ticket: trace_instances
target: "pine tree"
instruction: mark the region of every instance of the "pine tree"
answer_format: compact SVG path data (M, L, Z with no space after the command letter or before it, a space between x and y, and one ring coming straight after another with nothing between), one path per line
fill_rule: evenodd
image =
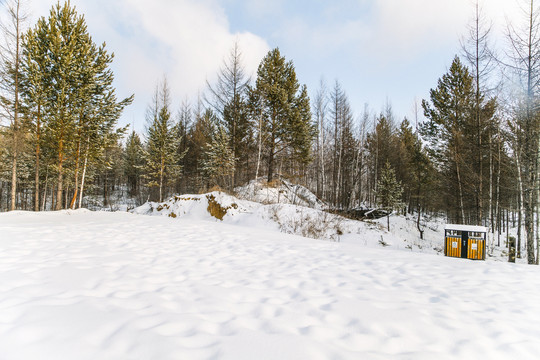
M403 186L405 204L407 204L409 213L415 209L417 213L417 227L420 233L420 237L423 238L423 230L420 225L420 219L423 207L426 208L428 204L433 205L436 201L431 198L434 179L434 169L422 145L422 141L417 133L413 132L412 128L406 117L401 124L397 135L398 147L398 162L399 166L396 169L396 176Z
M389 162L387 162L382 170L380 178L378 182L377 191L377 202L384 210L388 211L387 219L388 225L388 231L390 231L389 222L389 214L396 209L402 204L401 199L403 189L400 182L397 181L394 169L393 170Z
M246 95L249 79L242 63L242 56L241 51L236 41L222 67L218 73L215 85L208 83L209 97L204 99L220 119L222 124L227 132L230 140L230 146L234 154L235 164L235 172L233 175L233 183L237 182L237 172L243 169L247 175L248 157L248 148L249 146L248 137L251 125L249 121L247 110Z
M177 151L178 164L180 167L180 175L177 179L175 186L175 191L178 193L185 193L188 191L187 184L187 170L188 158L186 155L189 149L188 144L189 139L188 135L193 121L192 117L193 117L192 111L189 103L185 99L182 103L177 115L176 130L175 130L180 139Z
M308 97L305 87L300 90L293 64L285 59L276 48L267 54L259 66L255 88L250 89L250 103L252 107L251 113L254 119L261 118L260 138L266 154L267 164L268 181L272 181L275 171L276 157L291 149L301 163L307 163L310 159L311 142L314 134Z
M26 34L23 45L24 49L25 70L24 93L25 104L35 118L33 122L40 135L36 142L36 161L40 160L41 144L47 144L45 151L50 159L54 157L54 166L57 176L56 209L62 209L65 189L64 182L70 182L74 189L73 197L70 206L74 207L77 194L80 193L79 204L81 204L87 166L94 160L102 156L105 148L116 143L123 132L115 129L117 121L126 105L131 103L132 97L117 102L113 81L113 75L109 67L114 55L107 53L104 44L98 47L93 42L87 30L85 21L67 1L63 6L59 4L53 6L47 19L43 18ZM68 172L71 179L66 178ZM79 193L79 179L81 184Z
M124 157L124 174L126 178L128 189L128 194L133 197L138 195L140 190L142 171L144 164L143 149L143 145L138 134L133 130L126 142Z
M218 128L211 142L208 146L206 153L206 157L202 164L203 173L218 185L231 189L234 185L231 177L234 173L235 160L234 153L230 143L230 137L223 127L218 127Z
M374 118L376 124L373 132L369 133L366 141L366 145L369 155L368 159L369 175L369 184L371 197L370 202L373 202L378 191L377 186L383 169L387 161L395 167L397 163L395 158L397 153L396 149L395 134L395 126L391 119L394 116L389 113L385 114L381 113L378 117Z
M430 102L424 100L422 104L425 116L430 120L422 125L421 130L422 136L429 142L428 151L439 173L443 191L446 195L449 203L454 203L456 211L452 217L458 222L468 222L472 218L476 218L477 210L475 191L479 168L474 166L477 158L476 123L475 109L476 105L476 94L473 79L468 70L456 56L448 72L439 80L437 88L430 91ZM482 110L484 118L489 119L493 117L496 108L494 99L486 103L481 95Z
M143 177L147 180L146 186L159 189L157 195L151 197L161 203L166 192L166 186L174 182L175 178L179 175L180 169L178 153L178 147L181 139L178 134L171 118L169 89L166 80L164 80L161 89L157 90L154 96L155 107L149 112L153 117L149 119L151 122L147 130L147 140L146 147L144 151L145 166L144 167L145 173Z
M43 110L47 101L46 92L49 80L46 75L48 74L46 56L48 44L47 33L47 24L44 18L40 18L33 29L29 29L23 38L23 43L22 78L21 82L22 92L22 100L25 106L28 118L28 124L33 135L32 143L34 148L35 157L34 176L34 211L40 211L40 166L42 147L43 116L44 116Z

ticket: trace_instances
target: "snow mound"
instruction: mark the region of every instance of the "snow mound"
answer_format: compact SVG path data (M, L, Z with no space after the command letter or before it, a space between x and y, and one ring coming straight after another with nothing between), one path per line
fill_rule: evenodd
M338 241L345 232L354 232L358 226L364 227L362 223L344 218L318 209L285 203L265 204L240 199L222 192L215 191L210 193L197 195L189 194L173 197L163 203L149 202L131 211L136 214L166 216L173 218L183 218L212 221L220 221L231 224L248 227L269 229L291 234L313 238L334 241Z
M147 203L131 211L137 214L164 216L226 223L252 229L256 233L259 229L271 230L315 239L359 245L370 248L385 248L410 252L426 253L443 256L444 229L445 221L441 217L421 216L420 227L423 232L421 239L416 215L390 215L390 230L387 229L387 218L372 220L354 220L322 210L287 203L264 204L240 199L222 192L213 192L208 194L175 196L163 203ZM496 247L492 237L488 240L487 260L507 261L507 254L504 247Z
M159 216L165 216L175 218L221 222L254 229L264 229L316 239L339 242L360 243L365 246L372 247L391 246L395 249L411 249L424 252L440 252L442 247L437 248L431 241L423 241L421 245L407 233L412 225L404 229L400 228L393 232L387 232L381 223L352 220L323 210L285 203L265 204L239 199L231 195L218 191L205 194L189 194L172 197L164 203L149 202L131 211L136 214ZM441 242L434 235L434 243Z
M282 179L269 183L262 178L258 178L243 186L235 188L235 193L238 198L255 202L266 204L287 204L298 205L321 210L327 208L326 204L319 199L309 190L303 186L294 184Z
M164 203L148 202L139 207L135 208L132 212L136 214L153 215L161 215L174 218L181 217L188 217L209 220L224 220L228 221L232 218L241 214L251 212L256 204L251 204L219 191L215 191L207 194L189 194L172 197Z

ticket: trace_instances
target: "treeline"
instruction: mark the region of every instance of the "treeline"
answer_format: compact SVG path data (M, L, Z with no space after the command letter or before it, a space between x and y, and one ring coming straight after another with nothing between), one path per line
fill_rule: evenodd
M431 90L429 98L415 104L412 118L397 119L389 102L381 112L371 110L367 105L359 113L351 108L347 93L337 81L329 85L322 82L309 98L307 88L298 81L293 63L274 48L261 61L255 79L248 78L242 63L241 49L236 44L226 58L216 78L194 104L185 101L175 110L166 77L160 81L148 106L144 134L117 128L116 122L131 98L117 101L109 67L112 57L103 46L94 45L82 18L67 4L54 6L50 14L25 32L19 32L21 17L15 6L9 7L13 27L5 33L9 46L3 48L2 95L4 123L0 137L0 208L45 210L88 206L89 194L99 198L105 207L118 192L138 205L147 200L159 201L175 193L199 193L217 187L230 191L258 177L271 183L281 176L307 186L337 211L363 206L380 207L416 215L429 214L445 215L450 222L487 225L494 237L517 227L519 252L524 241L528 263L538 263L539 240L538 236L540 107L539 94L540 76L539 9L530 1L524 1L529 11L520 24L508 24L508 46L498 57L491 43L491 28L477 5L461 52Z
M0 201L3 209L32 209L36 211L47 209L62 209L81 205L85 184L92 180L97 171L107 167L104 154L107 148L119 141L124 131L115 126L125 106L131 103L132 97L118 102L113 85L113 75L109 67L113 57L104 47L94 44L87 30L85 22L67 2L64 6L57 4L51 10L48 18L42 18L32 27L23 32L25 18L20 1L12 1L7 6L10 23L4 26L5 43L2 49L2 93L1 100L4 122L0 136L1 151L0 174Z

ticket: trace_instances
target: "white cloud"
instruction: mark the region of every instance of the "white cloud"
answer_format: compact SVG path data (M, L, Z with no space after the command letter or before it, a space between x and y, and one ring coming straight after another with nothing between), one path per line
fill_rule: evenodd
M84 14L91 34L96 42L106 41L108 50L115 53L114 68L119 96L128 96L135 91L136 101L127 112L127 122L135 120L139 126L144 115L144 108L149 101L156 82L166 74L177 104L185 97L192 97L199 91L204 90L206 78L213 78L236 40L240 43L247 72L253 73L269 48L265 40L249 32L235 33L230 32L228 20L223 8L213 1L181 0L94 0L72 0L78 11ZM52 5L50 1L36 1L34 8L43 14L44 8Z

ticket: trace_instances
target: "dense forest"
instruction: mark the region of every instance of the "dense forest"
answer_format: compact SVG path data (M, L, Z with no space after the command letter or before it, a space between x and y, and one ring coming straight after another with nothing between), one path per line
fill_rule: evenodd
M118 126L119 117L134 98L118 99L113 85L114 75L109 67L114 58L105 45L94 44L83 17L68 3L54 5L48 16L28 25L19 0L12 0L4 6L8 21L2 27L3 42L1 47L0 210L45 210L90 207L98 200L103 208L114 204L113 193L136 206L148 200L160 201L175 193L201 193L217 188L227 191L261 177L271 185L282 177L306 186L337 211L361 207L382 207L408 214L445 216L450 222L485 225L495 237L510 227L517 227L518 243L524 242L528 262L539 264L539 230L540 50L540 9L529 0L521 23L508 23L506 49L493 48L490 23L478 5L461 43L462 49L449 63L448 71L435 80L428 98L416 103L413 118L397 119L388 100L383 111L351 108L347 93L338 80L309 90L297 78L294 64L276 47L263 58L254 79L248 78L242 62L242 49L234 43L214 82L207 83L204 92L194 104L184 101L179 109L172 109L172 96L167 78L159 79L145 115L146 127L143 135Z

